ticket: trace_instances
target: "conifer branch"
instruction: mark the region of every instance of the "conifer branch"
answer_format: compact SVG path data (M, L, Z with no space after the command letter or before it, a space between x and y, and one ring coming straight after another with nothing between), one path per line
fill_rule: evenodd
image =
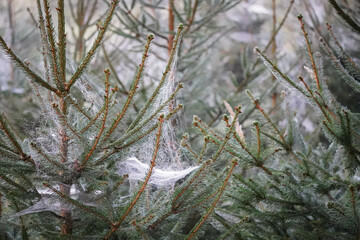
M342 53L352 65L354 68L358 70L360 68L357 65L346 52L341 45L337 39L333 31L332 30L332 26L328 23L326 23L328 31L330 32L331 36L333 39L335 43L338 47Z
M59 77L59 65L57 51L57 47L55 41L54 30L52 21L52 17L50 9L50 4L48 0L43 0L44 8L45 12L45 16L47 33L48 41L50 45L51 59L51 65L52 75L58 90L63 93L65 89L65 85L64 84Z
M153 119L154 119L157 114L166 106L167 106L169 102L173 100L178 92L183 88L183 84L181 83L180 83L175 90L166 101L162 104L146 119L142 122L138 124L138 126L134 128L125 135L127 135L129 136L134 134L142 129L144 129L142 128ZM178 106L182 106L181 104Z
M202 162L203 157L205 153L207 146L208 142L209 144L210 138L209 136L205 136L204 138L204 142L202 148L202 149L199 155L198 154L197 164L201 164Z
M220 199L231 176L234 169L238 163L236 159L233 159L232 162L233 163L223 184L220 188L220 192L216 198L208 209L206 213L190 232L186 239L188 240L192 239L203 224L209 217L212 212L216 206Z
M205 161L207 162L203 163L199 169L194 176L195 177L192 177L188 184L180 191L172 201L172 207L175 211L176 210L176 206L175 204L176 202L184 193L195 181L205 169L206 167L210 165L211 161Z
M175 38L173 47L166 66L165 70L162 75L162 77L159 83L153 92L150 98L148 99L143 108L139 113L136 118L131 124L129 127L127 132L128 132L134 128L139 122L144 115L147 110L158 94L164 83L170 71L173 64L173 61L175 57L176 51L179 41L181 33L183 29L183 25L181 23L178 27L177 33Z
M121 138L117 140L113 143L105 147L106 148L112 147L117 145L117 144L122 142L124 141L139 131L145 127L148 122L154 118L169 101L171 101L178 91L182 88L182 84L179 84L177 89L175 91L169 98L169 99L158 108L155 112L155 113L150 116L135 128L130 131L129 131ZM179 104L176 108L171 111L170 112L170 113L166 115L165 119L167 120L179 110L183 108L183 104Z
M248 187L259 199L266 199L266 193L260 189L258 185L253 182L250 183L250 179L248 182L244 179L244 177L239 174L234 174L235 179L239 180L242 184Z
M235 115L229 128L226 135L225 136L223 141L219 147L217 151L211 159L214 163L220 155L223 150L225 147L225 146L230 139L231 134L234 132L235 125L238 121L238 116L241 112L241 106L237 106L239 107L235 107Z
M256 129L257 137L257 155L259 158L260 154L261 141L260 134L260 130L259 123L257 122L254 123Z
M64 86L66 83L66 43L65 22L65 16L64 11L65 13L64 4L64 0L58 0L58 9L57 7L58 15L58 34L59 60L59 77L63 84Z
M61 119L64 125L68 127L71 131L72 133L73 131L74 135L80 139L81 139L81 137L71 126L66 119L66 116L64 116L59 108L59 107L56 103L52 103L52 107L56 110L55 111L60 119Z
M338 4L336 1L337 0L328 0L330 3L334 8L340 17L355 31L359 34L360 34L360 25L353 20Z
M73 199L69 196L65 195L63 192L59 191L47 183L43 183L44 186L50 189L55 193L61 197L61 198L78 208L93 215L110 224L111 224L111 221L105 216L101 213L99 212L95 209L90 208L74 199Z
M301 88L288 77L287 75L280 71L280 70L275 64L271 62L269 58L261 52L259 48L255 48L255 52L261 57L267 67L268 65L273 75L280 81L281 81L276 74L278 74L285 82L289 84L303 94L303 95L308 97L308 96L305 91Z
M195 0L194 7L193 5L191 17L188 20L188 24L187 22L186 27L184 31L184 36L190 29L191 25L192 25L195 18L195 14L196 14L199 1L200 0ZM173 0L172 3L173 5Z
M310 94L312 99L314 100L319 107L323 114L326 119L330 122L331 122L330 118L329 117L323 108L323 106L322 106L314 95L309 86L308 85L301 76L299 76L299 80L303 83Z
M334 202L330 202L326 203L326 206L327 208L335 210L336 212L342 214L340 215L346 216L346 214L344 210L345 209L341 209L340 206L339 206Z
M105 103L103 106L93 118L90 118L90 116L87 116L90 121L80 132L82 134L84 134L93 124L94 126L94 124L98 118L102 113L105 109ZM117 89L116 85L114 89L110 89L113 91L112 92L109 98L109 104L110 102L110 101L114 95L117 90ZM81 108L80 107L79 105L79 112ZM83 114L85 115L85 111ZM97 126L95 125L95 127L99 127ZM109 110L111 107L110 105Z
M212 136L211 133L208 128L201 124L201 119L197 118L199 117L194 116L193 126L198 128L204 136L209 138L215 145L219 146L223 143L223 139L221 137L219 140L219 136L215 137ZM235 157L242 159L241 155L237 153L234 149L234 146L229 143L228 142L225 146L224 150ZM208 130L209 132L206 131Z
M103 112L105 109L105 104L91 120L80 132L82 134L84 134L96 121Z
M111 7L107 14L106 18L102 27L100 27L99 33L94 41L92 46L81 63L80 64L77 69L73 76L71 78L66 87L66 90L69 91L70 89L80 77L94 55L97 49L100 45L102 40L103 40L105 34L109 27L112 18L115 12L115 10L119 2L119 0L112 0L111 5Z
M120 186L129 176L130 175L126 174L122 177L122 179L118 181L115 185L112 190L113 191L117 190Z
M117 116L107 133L103 141L107 141L105 140L111 135L118 125L121 119L122 119L131 103L134 96L138 88L138 85L140 81L145 65L146 60L148 57L148 53L150 46L151 42L154 38L155 37L151 34L147 37L147 41L143 55L141 63L139 65L139 69L134 81L132 85L132 87L122 109L122 110Z
M144 232L136 222L135 218L131 223L136 228L137 232L139 232L143 239L145 240L149 240L149 239L145 234Z
M27 159L28 157L24 152L12 131L9 126L5 117L3 113L0 113L0 122L1 130L3 130L10 141L16 150L17 152L23 160Z
M90 120L91 120L91 118L78 104L70 97L69 97L65 100L67 100L73 105L74 105L77 110L87 118Z
M18 183L12 180L6 176L0 173L0 179L1 179L10 185L11 185L24 192L24 193L29 194L28 190L25 187Z
M127 91L125 86L121 80L120 79L113 65L111 60L110 59L104 46L103 44L102 47L102 48L104 56L106 61L109 66L109 67L115 78L121 87L122 90L121 91L122 93L127 95L128 93L128 91Z
M110 99L109 98L109 87L110 83L109 81L110 71L107 69L104 71L106 79L105 82L105 87L104 106L105 104L104 110L104 114L102 120L102 125L98 134L95 138L94 142L89 152L86 156L81 165L81 166L76 170L81 171L88 161L92 155L96 148L100 139L105 128L106 121L107 119L109 104Z
M190 153L194 156L195 159L198 159L199 157L197 154L191 147L188 143L186 139L183 137L183 140L182 140L180 145L183 147L186 147Z
M300 20L301 27L306 43L312 66L314 73L315 78L317 86L317 87L321 93L322 89L322 87L321 86L319 77L318 72L311 47L311 44L308 38L308 34L305 29L305 26L303 20L303 16L300 14L298 17L299 22Z
M22 70L24 74L38 84L53 92L59 96L61 96L61 92L57 89L53 87L34 72L29 68L29 66L19 59L17 55L9 48L4 40L0 34L0 46L4 51L18 67Z
M329 55L333 61L333 62L344 75L348 75L348 73L346 73L344 69L340 64L336 57L330 48L324 40L323 38L320 38L320 43L322 43L322 44Z
M285 145L286 147L287 145L287 144L285 140L283 135L282 135L280 131L270 118L265 112L263 108L261 107L258 99L254 99L250 91L247 91L247 93L251 99L257 110L258 109L266 119L268 122L272 127L275 131L279 137Z
M295 1L293 0L291 0L290 3L289 7L288 7L284 16L282 20L279 25L273 33L270 40L269 41L262 52L265 53L266 53L269 48L275 40L277 35L281 29L285 22L290 12ZM257 66L260 60L258 58L255 63L253 65L251 69L254 70L256 66Z
M199 202L191 206L187 207L183 209L179 209L178 208L177 213L180 212L185 212L198 207L201 206L208 201L216 196L220 191L220 189L217 189L217 190L208 196L203 199Z
M259 159L259 156L257 157L254 156L251 152L244 144L241 140L239 136L238 135L234 133L234 137L241 147L253 158L255 165L256 166L262 169L266 173L269 175L272 175L272 173L269 169L265 167L263 163L266 160L261 161L261 159Z
M357 202L356 201L357 197L355 193L355 187L352 185L349 186L349 187L351 198L351 200L350 200L352 208L355 221L355 224L357 232L359 233L360 221L358 214L357 206Z
M120 139L114 143L109 146L108 146L103 149L107 149L111 147L112 146L114 146L114 150L111 152L107 154L98 160L95 165L99 165L99 164L107 159L114 154L125 148L130 146L136 142L140 140L153 131L159 126L159 123L156 123L142 134L133 139L131 139L127 142L124 142L127 140L132 136L126 135L124 138ZM167 115L165 116L164 120L166 121L168 120L181 109L182 109L183 105L179 104L178 107L177 107ZM123 144L119 146L115 146L120 143L124 143Z
M19 155L16 151L12 149L4 143L3 142L3 141L0 137L0 147L3 148L8 151L12 152L14 154Z
M50 83L50 76L48 62L48 57L49 59L51 58L50 53L50 47L48 41L45 25L45 21L43 15L43 13L40 0L37 0L37 4L39 20L39 28L41 39L42 50L43 60L45 72L45 78L48 83Z
M195 122L199 123L201 125L210 132L213 136L217 138L218 140L223 141L223 139L217 134L207 125L199 118L196 116L193 117ZM206 133L205 136L207 135Z
M31 147L32 147L46 160L50 163L64 170L65 170L65 167L61 164L59 162L55 161L52 159L42 151L42 149L33 142L30 143Z
M137 202L145 189L150 178L154 167L158 152L160 144L160 142L162 131L162 125L164 121L165 120L163 114L159 119L159 124L158 131L156 135L156 139L155 148L153 154L153 155L147 175L141 187L129 205L121 216L118 222L112 224L112 227L108 234L105 236L104 240L109 239L109 238L120 226Z
M270 159L270 155L271 156L278 152L282 150L281 148L277 148L275 149L263 158L263 162L265 162L269 157ZM297 156L296 159L298 159ZM301 160L297 161L300 162L300 161Z
M174 29L174 15L173 8L172 8L174 0L169 0L168 7L168 28L169 34L167 38L168 46L168 55L172 54L171 53L172 48L174 39L174 33L173 35Z
M0 145L0 155L3 157L5 157L9 159L17 160L21 160L21 156L17 153L12 150L10 150L2 145Z
M201 174L203 174L205 169L211 164L210 160L207 161L202 163L201 166L191 178L187 181L187 185L185 187L178 191L178 193L175 192L176 196L174 197L172 201L172 205L170 211L169 211L156 220L154 223L149 226L149 229L153 229L157 228L159 224L172 215L178 213L178 209L181 204L182 203L176 203L180 197L184 195L184 194L192 185L194 189L193 183L198 179Z

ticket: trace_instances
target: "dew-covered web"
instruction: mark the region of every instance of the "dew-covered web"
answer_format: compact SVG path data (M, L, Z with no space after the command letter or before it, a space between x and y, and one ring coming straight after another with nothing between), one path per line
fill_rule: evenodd
M189 166L184 159L185 156L181 154L181 147L178 143L175 136L176 130L179 126L178 120L175 115L172 118L164 122L162 126L162 131L160 141L160 145L157 154L156 165L150 178L149 184L164 188L173 188L175 183L186 176L198 167L196 166ZM136 145L130 149L129 154L126 160L118 164L118 174L128 174L130 182L135 185L139 181L143 181L148 172L153 155L156 143L156 135L153 133L144 139L141 144ZM142 121L153 114L163 103L167 101L176 88L176 75L177 55L174 60L169 73L159 93L150 107L147 111ZM156 115L164 114L165 116L178 106L176 100L173 100ZM155 117L152 122L156 124L158 117Z
M54 104L60 104L55 100L56 96L41 88L37 88L33 90L40 95L33 98L38 100L41 111L38 117L32 123L27 126L29 137L23 141L23 147L26 153L30 155L36 164L37 172L37 177L45 179L50 179L58 174L61 169L56 167L43 157L45 155L54 162L61 163L61 154L60 150L61 142L61 131L66 131L66 135L70 137L69 141L67 162L60 164L67 169L74 169L77 160L86 148L85 144L89 144L93 139L95 134L94 131L88 131L81 140L70 131L54 108ZM41 197L30 206L24 210L13 215L13 217L39 212L50 211L59 214L62 208L72 209L75 207L67 203L51 190L40 184L36 188ZM84 79L93 79L94 76L90 77L86 75L79 79L75 85L77 98L84 99L82 108L87 109L90 114L95 115L100 108L103 101L100 93L95 90L100 88L88 82ZM68 104L68 112L66 117L69 124L71 124L73 129L79 131L89 122L73 105ZM76 187L75 183L71 188L71 193L70 197L81 201L83 204L91 206L95 203L93 193L87 195ZM76 70L74 64L69 65L70 59L68 62L68 69ZM76 102L71 93L67 98L71 98ZM60 183L54 185L57 189ZM40 153L37 149L42 149Z
M175 133L180 124L175 116L162 123L162 130L159 147L156 159L156 165L153 170L148 183L149 186L154 186L154 189L163 189L170 190L174 187L176 182L184 178L199 166L191 166L183 153L184 152L177 140ZM39 153L29 145L34 142L46 155L51 156L54 161L60 162L60 154L59 150L60 140L59 131L64 128L62 121L51 106L53 99L48 96L48 92L42 91L42 96L44 109L42 114L37 123L37 127L31 137L24 142L27 146L27 151L34 159L38 164L38 175L46 178L49 172L56 175L59 169L51 169L51 164L47 163ZM156 143L156 130L155 130L139 141L130 146L125 156L121 154L118 155L116 168L119 175L129 175L130 187L128 194L131 195L138 183L144 180L149 171L150 163L152 159ZM64 208L73 211L75 207L61 198L51 190L41 185L36 187L41 197L30 206L24 210L13 215L13 217L34 213L46 211L50 211L58 214ZM139 123L141 125L144 121L155 113L160 106L166 102L175 90L177 86L176 79L176 59L175 57L168 76L158 94L149 108ZM101 94L94 89L102 89L97 86L91 86L89 82L85 80L87 78L80 78L75 85L77 91L81 93L86 103L91 104L88 108L93 114L97 113L101 107L102 99ZM96 193L86 194L84 190L79 185L79 183L73 183L71 187L70 197L77 200L86 206L97 207L96 195L103 194L101 190ZM79 158L80 154L86 149L80 141L67 128L67 134L72 136L69 145L69 160L64 166L69 169L74 169L75 160ZM146 123L140 133L144 133L152 126L158 122L158 117L162 114L166 115L176 108L178 103L172 99L150 122ZM73 128L81 129L87 121L72 105L67 116L69 122L79 124ZM129 196L125 194L121 196L117 197L115 204L119 206L125 204ZM89 131L84 137L91 142L93 131ZM51 185L59 190L59 186L61 183Z

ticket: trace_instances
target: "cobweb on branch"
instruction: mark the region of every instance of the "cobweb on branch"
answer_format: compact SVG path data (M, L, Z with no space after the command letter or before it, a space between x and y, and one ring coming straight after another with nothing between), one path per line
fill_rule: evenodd
M173 188L176 182L185 177L199 167L197 166L188 166L188 161L185 161L185 156L181 155L181 147L176 140L175 129L179 127L176 116L173 116L173 118L168 120L163 123L159 149L158 149L156 161L155 160L156 165L150 177L149 184L157 187L168 188ZM131 149L126 160L118 164L118 174L128 174L131 183L135 184L139 181L143 181L148 173L153 155L156 138L154 133L144 139L142 143L138 144ZM152 104L150 108L145 114L144 119L150 116L166 101L167 101L176 88L176 75L177 55L174 60L170 71L159 93ZM157 115L165 114L165 116L178 106L177 105L176 101L172 100L169 104L162 109ZM157 122L158 117L155 117L150 125Z
M189 167L182 170L173 170L169 169L163 170L157 167L155 167L149 181L149 184L158 186L159 187L170 187L174 186L175 182L185 177L194 170L198 168L198 165L193 167ZM149 164L144 163L134 157L129 157L124 163L120 165L121 171L129 172L129 181L142 181L145 177L149 170Z

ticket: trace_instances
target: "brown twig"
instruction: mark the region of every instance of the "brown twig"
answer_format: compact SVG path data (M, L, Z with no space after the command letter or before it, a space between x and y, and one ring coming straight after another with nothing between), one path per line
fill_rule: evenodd
M234 169L238 164L236 160L234 159L233 158L233 163L223 184L220 188L220 192L216 198L208 209L206 213L201 219L195 226L191 231L187 238L185 239L189 240L193 238L196 233L200 228L203 224L208 218L216 206L220 199L231 176Z
M303 16L299 14L298 19L300 21L301 27L306 43L308 51L312 65L317 86L317 89L318 87L319 91L323 91L322 90L320 83L320 80L318 75L318 71L316 65L313 55L310 42L308 38L308 34L305 29L305 25L303 21Z
M105 240L109 239L112 234L119 228L121 224L125 219L137 202L145 189L150 178L154 167L157 156L158 151L159 149L161 136L162 128L162 124L164 121L164 116L159 117L159 124L158 131L156 135L157 136L156 141L155 147L151 163L150 162L150 167L146 177L141 187L132 201L129 206L125 211L120 218L118 222L112 224L112 227L108 234L105 236L104 240Z
M99 142L103 132L104 131L108 113L109 103L109 88L110 84L109 81L110 71L107 69L104 71L106 79L105 82L105 87L104 106L105 104L104 110L104 114L102 120L102 125L97 136L96 136L93 144L89 152L86 156L79 168L76 170L81 171L88 161L92 155L96 148Z

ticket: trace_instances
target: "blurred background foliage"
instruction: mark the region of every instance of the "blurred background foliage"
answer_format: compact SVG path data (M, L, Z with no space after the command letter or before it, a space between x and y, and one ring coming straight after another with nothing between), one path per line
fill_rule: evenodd
M330 4L326 1L320 0L308 1L270 0L212 0L208 1L196 0L167 1L149 0L127 0L121 2L110 30L105 39L101 50L96 55L87 73L93 79L88 88L101 89L101 71L108 66L114 74L113 83L118 85L121 93L126 97L136 71L146 37L149 33L153 33L156 39L150 53L150 58L140 93L133 107L133 111L138 111L137 105L143 103L161 75L167 58L176 26L180 23L185 23L182 43L179 48L175 76L176 82L184 82L185 88L178 100L185 105L185 111L178 117L176 125L180 129L179 134L185 131L191 132L192 115L197 115L215 128L226 111L223 100L234 106L249 101L243 91L248 88L275 112L277 108L285 108L280 96L283 89L259 62L252 50L257 46L268 54L283 69L292 77L307 71L304 67L307 59L304 42L299 30L296 16L301 12L304 16L309 29L309 37L312 41L315 49L319 49L317 38L329 39L326 23L331 23L339 40L358 62L359 50L353 43L357 40L335 15ZM0 18L3 23L0 30L11 47L33 67L40 69L41 52L36 43L40 37L37 33L37 13L35 1L11 0L1 0L0 5ZM68 2L66 10L68 49L68 64L76 65L83 58L98 30L98 25L103 18L109 2L101 0L78 0ZM38 109L33 100L30 83L16 69L7 57L0 53L0 108L24 131L29 130L27 125L20 120L24 119L31 123ZM340 78L334 78L329 84L340 102L347 105L352 111L359 112L358 104L360 96L352 91ZM289 103L291 107L297 109L298 118L307 132L316 134L317 128L313 123L313 116L305 110L304 102L300 102L295 95ZM340 5L355 15L360 11L356 1L342 0ZM251 122L250 116L254 109L248 106L240 119L245 129ZM324 58L324 73L335 74L331 64ZM197 138L195 133L190 140ZM279 122L284 117L278 116Z

